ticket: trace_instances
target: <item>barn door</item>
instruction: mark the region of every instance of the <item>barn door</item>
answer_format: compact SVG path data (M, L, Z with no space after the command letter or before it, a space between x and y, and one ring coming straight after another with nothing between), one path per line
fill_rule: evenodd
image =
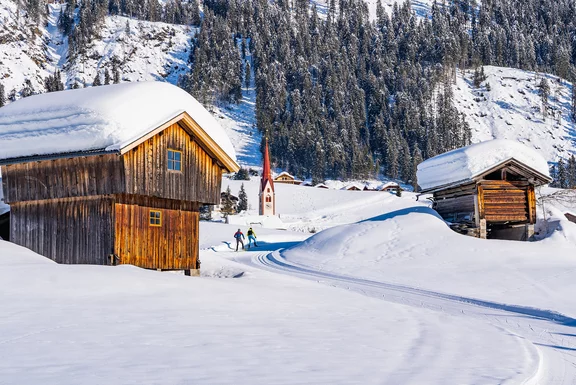
M115 235L115 254L119 257L122 264L130 264L144 268L168 270L191 269L196 268L198 257L198 212L175 210L128 204L116 204L115 210L116 214Z
M532 198L529 193L533 194L533 189L525 182L493 181L483 181L481 184L482 191L484 218L488 222L496 223L500 222L531 223L533 215L531 205Z

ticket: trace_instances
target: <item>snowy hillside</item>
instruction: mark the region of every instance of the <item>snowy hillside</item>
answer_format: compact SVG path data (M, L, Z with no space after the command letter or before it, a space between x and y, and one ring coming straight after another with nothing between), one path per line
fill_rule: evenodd
M190 40L196 29L191 27L155 22L140 21L119 16L108 16L105 20L100 36L95 39L85 54L77 58L68 65L68 83L73 84L75 80L80 84L91 84L98 70L103 79L104 70L112 71L113 60L119 66L121 74L121 81L134 81L165 80L171 83L175 84L182 73L188 71L187 63L190 49Z
M9 0L0 0L0 77L8 98L14 90L19 94L25 84L25 80L29 79L32 86L35 90L44 90L44 78L53 72L49 63L44 39L48 36L46 30L41 23L33 23L29 18L25 17L23 11L18 15L16 2Z
M576 151L576 125L571 121L570 112L571 84L554 76L507 68L484 66L486 79L477 90L473 84L473 71L469 71L458 77L455 88L455 103L460 112L465 113L473 132L473 143L493 139L510 139L518 141L536 149L549 161L556 161L559 157L566 158ZM542 77L547 78L551 87L548 116L544 119L541 108L542 103L538 91L538 85Z

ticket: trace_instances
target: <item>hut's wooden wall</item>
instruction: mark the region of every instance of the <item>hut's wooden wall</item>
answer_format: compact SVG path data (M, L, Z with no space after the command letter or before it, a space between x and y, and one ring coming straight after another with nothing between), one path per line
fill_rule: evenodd
M198 263L199 241L199 213L196 206L192 212L182 209L178 202L149 198L138 199L133 197L125 197L115 204L115 229L116 233L115 252L121 264L131 264L145 268L160 269L199 269ZM149 222L150 209L162 212L162 221L161 226L151 226Z
M128 152L123 156L125 167L126 193L130 194L145 195L170 199L193 201L209 204L219 204L222 169L179 124L173 124L158 135L154 136ZM182 171L167 170L167 149L182 151Z
M93 197L89 198L20 202L11 204L11 241L19 245L26 247L59 263L72 264L92 264L103 265L108 264L108 257L113 251L113 200L109 197Z
M434 208L444 219L451 222L455 222L461 220L474 221L476 184L463 185L456 188L448 189L434 194L435 199Z
M86 196L95 196L109 194L120 193L125 190L123 165L119 155L108 154L91 156L38 161L2 166L2 180L4 187L4 195L6 203L29 201Z
M536 204L534 187L526 181L481 181L478 188L479 213L480 217L490 223L500 223L504 222L527 223L534 224L536 220Z

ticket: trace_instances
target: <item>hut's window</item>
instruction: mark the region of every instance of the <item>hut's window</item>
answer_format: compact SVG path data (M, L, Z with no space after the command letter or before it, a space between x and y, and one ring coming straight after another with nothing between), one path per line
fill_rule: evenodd
M181 171L182 169L181 163L182 161L182 152L176 150L168 149L168 170Z
M149 216L149 222L150 226L161 226L162 224L162 218L161 211L151 210L150 209Z
M266 196L266 202L271 202L271 197L270 196Z

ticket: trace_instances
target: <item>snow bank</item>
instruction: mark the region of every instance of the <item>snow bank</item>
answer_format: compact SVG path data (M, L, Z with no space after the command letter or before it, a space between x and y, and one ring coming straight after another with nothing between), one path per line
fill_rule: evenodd
M171 84L160 82L140 82L104 86L37 95L22 99L0 109L0 159L28 156L94 150L117 150L129 144L183 112L187 112L214 140L232 159L236 159L234 148L225 132L207 110L187 92Z
M418 165L417 177L419 186L424 190L467 180L479 175L502 162L513 158L537 171L545 176L550 177L547 161L536 151L518 142L510 140L499 139L475 144L448 152L429 159Z

